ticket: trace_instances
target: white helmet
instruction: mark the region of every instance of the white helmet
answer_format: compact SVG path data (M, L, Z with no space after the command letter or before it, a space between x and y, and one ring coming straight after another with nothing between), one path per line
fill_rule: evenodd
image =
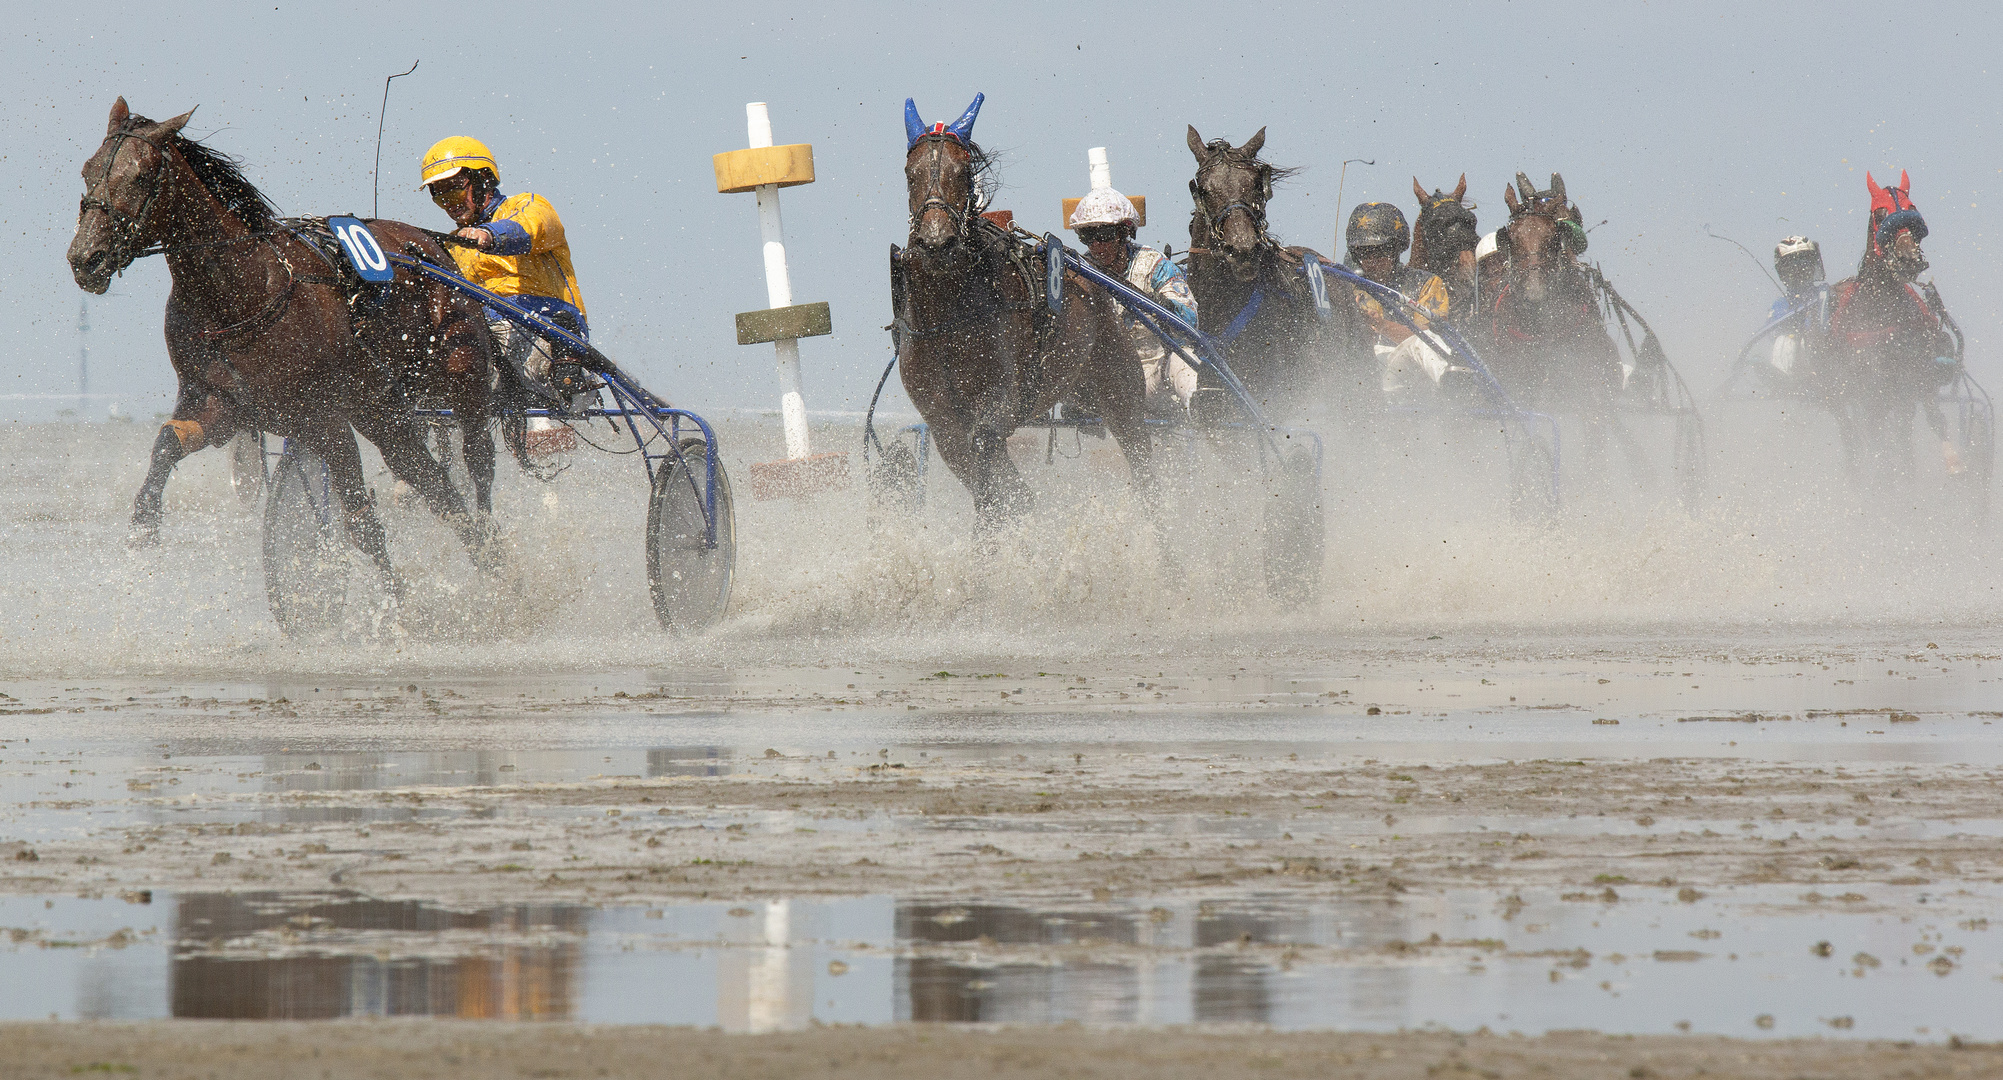
M1773 255L1777 261L1787 256L1805 253L1815 253L1819 255L1819 246L1815 241L1799 235L1793 235L1785 238L1777 244Z
M1109 187L1093 189L1079 201L1072 214L1069 226L1074 229L1095 225L1108 225L1126 223L1138 226L1140 217L1132 202L1124 195Z

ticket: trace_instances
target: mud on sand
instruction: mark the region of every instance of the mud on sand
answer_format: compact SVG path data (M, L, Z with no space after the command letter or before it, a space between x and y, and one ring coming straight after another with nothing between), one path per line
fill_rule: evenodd
M656 1028L600 1028L483 1022L249 1023L179 1021L166 1023L0 1024L0 1056L15 1080L67 1080L79 1075L129 1075L156 1080L264 1080L276 1076L355 1080L479 1077L486 1080L664 1076L748 1080L867 1076L883 1080L928 1080L948 1076L1201 1080L1238 1076L1402 1080L1542 1078L1762 1080L1790 1076L1827 1078L1970 1078L2003 1075L2003 1047L1965 1043L1925 1046L1879 1042L1795 1040L1756 1043L1708 1037L1615 1037L1581 1033L1528 1038L1439 1034L1362 1035L1180 1030L1094 1030L1072 1025L1049 1028L828 1029L752 1036Z

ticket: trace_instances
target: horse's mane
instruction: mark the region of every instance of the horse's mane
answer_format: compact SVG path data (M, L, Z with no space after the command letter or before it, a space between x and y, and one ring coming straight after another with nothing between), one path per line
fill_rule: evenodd
M1221 164L1226 164L1264 170L1271 181L1275 183L1281 182L1299 173L1302 168L1279 166L1260 158L1255 154L1245 154L1241 148L1232 147L1227 140L1213 139L1205 145L1206 157L1198 170L1198 176Z
M265 195L242 174L242 161L175 132L166 142L178 151L205 188L254 231L265 231L274 228L277 210ZM136 114L127 119L126 130L148 125L152 122Z

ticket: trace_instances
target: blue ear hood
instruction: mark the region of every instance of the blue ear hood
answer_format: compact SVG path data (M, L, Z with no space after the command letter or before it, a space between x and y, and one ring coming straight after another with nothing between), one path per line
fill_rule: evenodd
M978 93L967 110L959 119L948 125L936 125L941 132L952 135L964 145L971 142L971 133L984 99L984 93ZM913 147L926 135L932 131L932 126L927 125L920 116L913 99L907 98L904 115L907 137L907 149Z
M970 105L960 118L948 126L947 130L957 136L963 144L971 141L971 133L978 114L984 101L984 93L977 93Z

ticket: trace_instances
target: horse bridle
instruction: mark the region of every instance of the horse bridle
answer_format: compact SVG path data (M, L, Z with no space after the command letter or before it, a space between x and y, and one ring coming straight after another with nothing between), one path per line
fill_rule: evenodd
M965 148L965 144L958 136L945 132L934 132L923 136L920 141L932 144L929 163L928 196L911 216L909 227L914 233L925 214L935 208L945 211L953 222L956 236L964 240L967 236L968 222L978 202L978 189L970 175L968 195L965 204L957 206L937 194L929 194L941 190L945 144L949 139Z
M1230 203L1213 213L1209 208L1208 201L1200 184L1201 176L1211 167L1207 164L1190 183L1191 194L1195 199L1199 211L1204 217L1209 234L1213 240L1221 235L1221 227L1231 214L1241 211L1246 213L1261 239L1265 239L1266 213L1263 205L1240 201ZM1254 166L1260 174L1259 188L1265 191L1269 182L1265 179L1265 166Z
M98 184L108 190L118 154L127 139L136 140L154 148L161 157L151 174L146 194L135 214L126 214L107 201L93 197L88 190L80 199L79 217L93 209L102 211L110 218L114 233L111 255L118 260L121 268L139 258L166 251L165 244L135 252L129 250L132 241L145 226L152 204L163 187L167 170L167 157L165 148L153 140L130 131L121 130L109 137L117 141L111 151Z

